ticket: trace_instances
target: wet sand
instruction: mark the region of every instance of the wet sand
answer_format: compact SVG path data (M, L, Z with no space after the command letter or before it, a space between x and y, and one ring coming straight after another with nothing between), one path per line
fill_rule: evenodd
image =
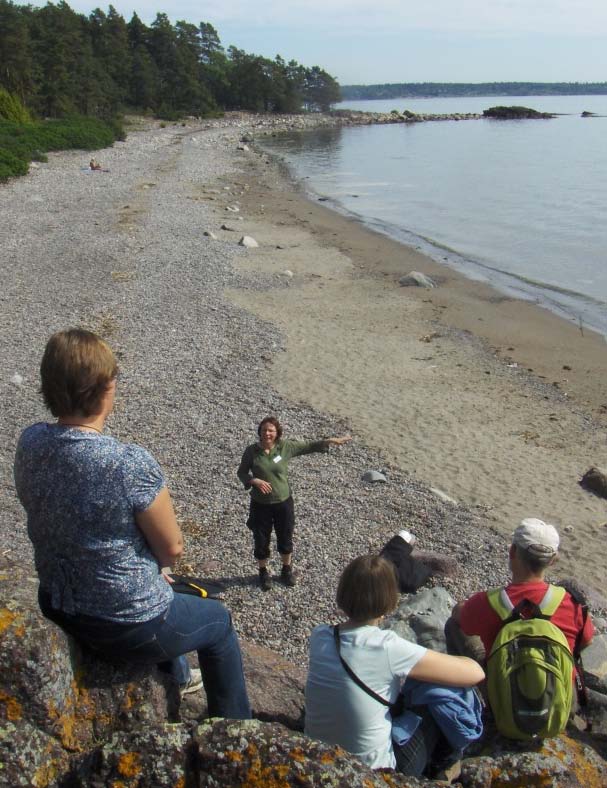
M433 260L309 199L268 156L251 153L243 160L242 175L225 181L242 190L239 230L253 236L260 245L238 261L246 270L271 276L272 286L262 292L250 290L231 291L231 300L279 327L286 338L286 352L274 354L267 379L284 396L346 419L365 442L423 483L439 489L462 504L478 508L485 522L508 534L523 516L538 516L557 525L562 535L560 574L576 574L600 590L604 579L605 502L580 489L578 479L590 465L604 465L607 404L603 383L607 369L607 347L602 336L574 325L531 303L507 297L484 284L472 281ZM434 290L400 287L398 279L414 269L432 277L438 285ZM251 352L268 353L268 348L251 348Z

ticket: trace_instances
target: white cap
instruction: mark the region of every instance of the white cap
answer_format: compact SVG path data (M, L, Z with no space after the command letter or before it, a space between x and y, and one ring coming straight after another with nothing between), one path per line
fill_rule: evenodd
M535 518L525 518L514 532L512 540L513 544L519 547L537 558L550 558L557 554L559 546L559 536L555 527L540 520Z

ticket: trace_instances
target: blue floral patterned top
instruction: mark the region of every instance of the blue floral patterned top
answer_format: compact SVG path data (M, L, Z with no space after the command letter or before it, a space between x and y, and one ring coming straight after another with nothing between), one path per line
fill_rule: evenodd
M173 596L170 586L159 573L159 566L135 520L135 514L148 508L164 485L163 474L158 464L146 450L134 444L124 444L111 437L56 424L38 423L26 429L21 435L17 449L14 470L18 496L27 513L28 533L34 547L36 567L42 589L51 596L53 608L69 614L80 614L123 623L147 621L161 614L168 608Z

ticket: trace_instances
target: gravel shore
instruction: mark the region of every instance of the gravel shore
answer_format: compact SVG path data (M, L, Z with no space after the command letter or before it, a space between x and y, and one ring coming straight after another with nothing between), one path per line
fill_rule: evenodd
M3 358L1 430L0 553L13 561L31 563L32 554L12 479L12 460L19 433L25 425L48 418L38 395L38 367L45 341L53 331L73 325L87 326L104 336L117 352L121 369L116 409L107 427L117 438L145 445L163 466L186 538L184 568L223 580L228 586L225 598L241 636L276 650L302 665L307 661L307 639L314 624L336 620L334 596L338 575L351 557L379 549L397 531L405 527L417 535L419 549L443 552L458 559L460 574L444 582L456 598L505 580L507 540L484 522L482 506L471 510L445 503L397 467L367 448L357 436L346 448L293 461L290 469L297 514L295 561L300 583L293 590L276 583L270 594L259 591L246 518L248 500L234 474L243 449L254 440L256 423L269 412L280 416L288 435L306 439L348 432L350 426L280 396L267 382L268 365L286 347L276 328L225 300L225 288L258 291L260 299L269 287L287 287L274 276L249 272L233 264L248 253L239 245L239 212L225 212L223 219L234 231L219 231L218 214L242 197L243 156L261 156L236 150L247 125L245 120L226 119L197 126L174 126L129 134L127 140L95 155L109 172L86 172L88 154L80 152L53 154L28 176L0 187L3 286L1 292L0 332ZM385 470L389 483L372 486L361 481L361 473L370 468ZM206 229L215 232L217 240L203 235ZM381 434L381 405L376 426Z

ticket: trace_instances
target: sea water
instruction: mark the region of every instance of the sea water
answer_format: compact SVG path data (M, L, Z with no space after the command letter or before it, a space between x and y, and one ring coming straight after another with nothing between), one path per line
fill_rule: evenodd
M346 102L338 107L381 112L406 109L419 113L470 113L498 105L521 105L547 112L563 113L550 120L499 121L487 119L365 126L294 133L264 140L263 145L283 158L297 177L304 181L313 198L328 197L328 205L356 217L370 227L414 247L476 279L486 281L509 295L536 301L580 325L593 327L607 334L607 96L516 97L462 98ZM595 112L598 117L580 117L583 111Z

